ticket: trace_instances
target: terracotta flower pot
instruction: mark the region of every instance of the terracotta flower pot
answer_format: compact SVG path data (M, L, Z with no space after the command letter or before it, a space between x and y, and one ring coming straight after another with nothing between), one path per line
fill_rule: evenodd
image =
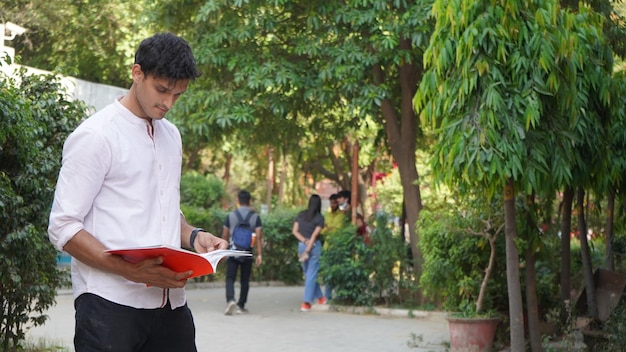
M501 320L498 318L461 318L447 317L449 327L451 352L491 352L493 348L493 344L495 337L496 329Z

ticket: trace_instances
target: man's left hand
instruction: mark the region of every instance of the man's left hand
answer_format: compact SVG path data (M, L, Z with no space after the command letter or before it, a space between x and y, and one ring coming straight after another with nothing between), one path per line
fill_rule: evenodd
M194 244L195 250L199 253L206 253L214 250L223 249L229 249L229 242L208 232L200 231L198 234Z

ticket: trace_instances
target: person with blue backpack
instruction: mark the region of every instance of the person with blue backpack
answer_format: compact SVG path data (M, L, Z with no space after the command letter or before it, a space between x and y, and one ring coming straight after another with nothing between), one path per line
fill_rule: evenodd
M256 257L229 257L227 260L226 283L226 296L227 306L225 311L225 315L246 313L249 311L245 307L249 290L249 282L252 270L252 266L253 260L258 267L262 264L262 228L260 216L250 209L251 197L249 192L245 190L241 190L238 194L238 199L239 207L234 211L229 213L224 222L222 238L229 241L231 249L247 251L253 254L253 248L256 247ZM235 290L234 285L239 270L240 274L240 292L239 299L235 301Z

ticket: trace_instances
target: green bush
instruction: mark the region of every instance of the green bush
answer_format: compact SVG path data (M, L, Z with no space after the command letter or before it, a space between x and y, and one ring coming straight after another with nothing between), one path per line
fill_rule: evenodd
M17 346L24 339L26 326L31 324L35 326L43 324L47 317L43 314L55 301L56 290L67 282L67 274L57 269L56 260L57 252L48 240L47 233L48 218L61 159L61 148L66 137L86 114L85 104L68 100L58 79L53 76L28 76L21 70L18 82L0 74L0 184L0 300L3 304L0 313L0 338L3 350L8 350L9 346Z
M466 217L462 215L462 210L453 211L450 206L445 210L440 208L436 211L422 210L418 225L421 235L419 244L424 260L420 282L424 295L437 304L448 310L458 311L476 302L481 282L488 264L490 252L488 240L483 237L470 234L465 229L476 229L484 225L479 218ZM507 303L506 277L504 243L504 233L496 242L496 262L489 282L484 304L485 311L506 309ZM475 210L480 213L479 209ZM487 213L486 209L483 214Z
M344 228L338 229L327 236L320 264L320 278L323 283L331 285L333 289L333 301L337 303L362 306L370 306L383 304L387 306L396 305L405 305L416 306L418 302L413 300L418 289L416 282L412 274L411 255L408 244L400 234L400 230L391 221L391 217L384 213L378 213L375 218L375 225L371 231L369 244L365 244L363 237L357 235L355 225L347 224Z
M195 171L189 171L182 175L181 180L180 193L181 191L181 203L195 207L208 209L218 205L220 201L225 195L225 187L221 179L214 175L210 174L205 176Z
M191 206L187 204L181 204L181 210L189 224L200 227L218 236L221 236L225 218L228 212L220 208L213 208L207 209Z
M378 213L375 218L375 226L370 235L370 244L372 252L376 254L371 259L371 280L372 290L375 296L377 302L381 302L388 306L392 304L416 303L411 301L412 297L410 293L415 281L412 275L412 271L410 250L407 242L401 235L399 229L396 229L389 215L382 213Z
M322 254L320 262L320 276L323 282L332 286L333 290L333 301L343 304L370 306L374 304L374 298L373 285L369 282L373 266L372 262L373 252L364 242L363 238L356 235L356 226L351 224L336 230L326 236L325 248Z
M597 334L595 337L593 346L588 346L598 351L622 351L626 343L626 308L623 301L612 310L607 320L596 330ZM591 336L593 335L589 334L587 335Z

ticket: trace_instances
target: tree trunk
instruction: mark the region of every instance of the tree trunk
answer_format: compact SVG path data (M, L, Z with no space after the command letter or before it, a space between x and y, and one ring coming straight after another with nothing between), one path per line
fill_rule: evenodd
M346 135L342 141L341 145L341 149L343 156L344 163L340 161L343 159L335 157L333 164L339 180L339 186L343 189L347 190L351 190L352 193L357 191L351 189L352 185L351 171L353 147L353 143L350 137ZM350 205L355 206L355 203Z
M571 241L570 237L571 231L572 207L574 195L574 191L572 187L566 187L563 194L563 199L561 207L561 257L560 286L561 301L563 305L561 311L561 323L565 325L568 319L569 311L568 303L571 299Z
M198 167L200 163L200 154L199 156L200 151L198 148L194 148L189 150L188 155L188 159L186 164L185 167L186 170L196 170Z
M497 238L497 233L491 237L487 232L486 237L489 243L490 247L490 255L488 265L485 271L485 274L481 283L478 298L476 304L476 311L480 313L483 309L483 304L487 289L488 283L491 277L495 263L496 253L496 247L495 243Z
M406 203L403 196L402 205L402 212L401 216L399 220L399 224L401 233L400 239L404 244L404 241L410 240L406 230Z
M540 321L538 308L537 287L534 246L529 245L526 250L526 257L525 278L526 283L525 287L526 297L528 328L531 351L536 352L542 352L541 336L539 326L539 321Z
M599 318L598 311L595 284L593 274L593 270L589 245L587 239L587 231L584 208L584 200L585 192L582 186L579 186L577 192L577 205L576 205L578 220L578 228L584 277L587 301L587 315L595 320Z
M352 146L351 174L352 178L351 183L352 188L351 199L350 201L352 206L351 209L351 219L352 223L356 225L357 213L357 209L359 205L359 175L358 170L359 148L359 143L356 139Z
M287 179L287 161L285 153L283 151L281 162L281 168L280 179L277 204L282 206Z
M225 161L224 169L224 173L222 178L225 186L226 187L228 186L230 178L230 171L232 163L232 159L233 157L231 153L225 155L226 163Z
M510 334L511 346L511 352L525 352L524 326L524 319L521 290L519 268L519 253L515 242L517 237L515 206L514 180L509 178L504 188L505 235L506 243L506 258L507 288L509 299Z
M526 263L525 270L525 283L527 319L528 334L530 342L531 351L536 352L542 352L541 337L539 327L540 316L539 318L537 291L536 260L536 252L537 244L540 240L536 234L537 224L533 219L531 212L535 212L536 206L534 199L534 195L527 197L527 207L525 211L526 217L526 230L527 244L525 254Z
M419 59L412 62L405 61L400 65L397 79L400 81L400 117L393 104L392 97L381 101L381 110L388 142L394 159L397 163L404 195L406 214L409 230L410 246L412 251L414 275L419 278L421 271L421 256L418 246L418 235L416 229L416 225L422 206L421 194L418 184L419 177L415 163L418 132L418 119L413 108L413 98L417 90L417 86L422 74L421 66L418 66ZM374 65L373 70L374 81L378 84L384 84L387 79L381 65ZM400 50L410 50L412 44L410 38L400 38L399 45Z
M273 191L274 173L274 147L269 147L267 152L268 158L267 182L267 188L266 199L267 211L269 212L271 208L271 200Z
M611 186L609 192L607 202L607 208L606 231L606 250L605 267L607 270L614 271L615 269L615 264L613 247L614 235L614 215L615 203L616 191L615 187Z

